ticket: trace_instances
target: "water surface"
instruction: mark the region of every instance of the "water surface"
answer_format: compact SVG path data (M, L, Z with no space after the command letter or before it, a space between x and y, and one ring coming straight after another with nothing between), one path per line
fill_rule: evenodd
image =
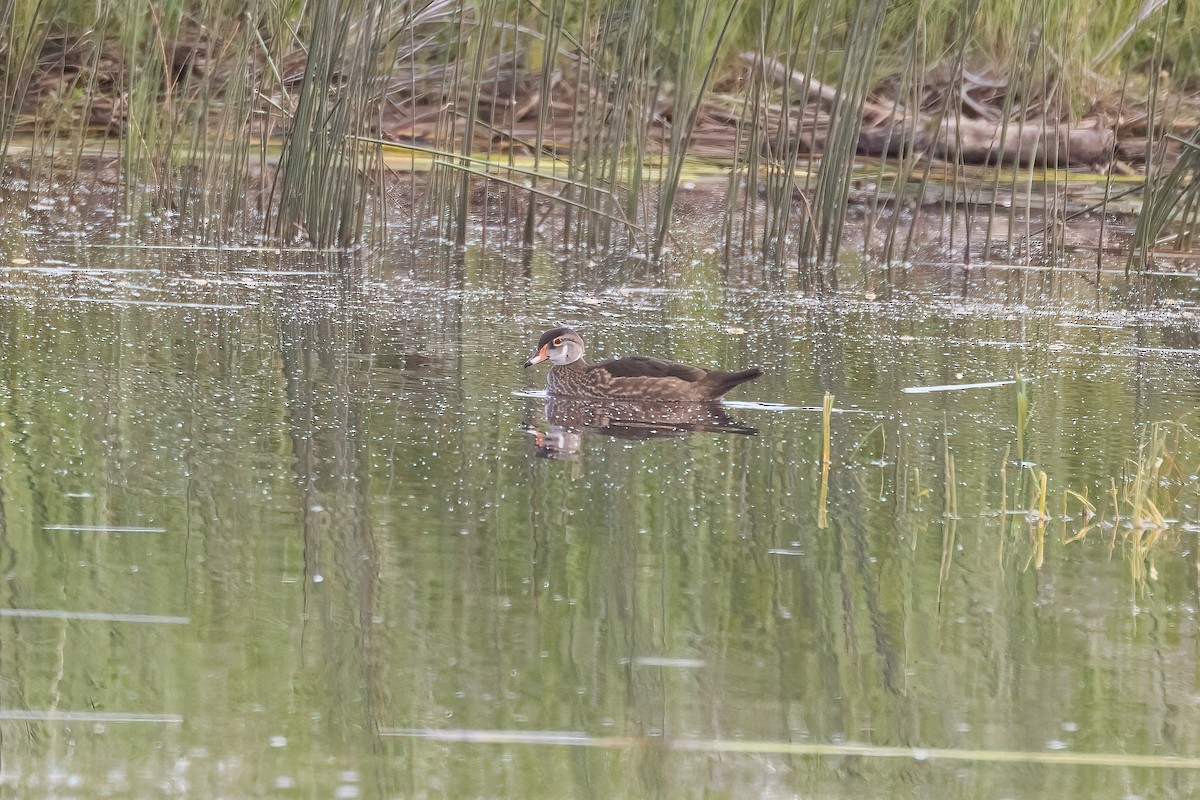
M783 285L766 291L703 254L661 267L570 263L540 254L529 267L491 252L350 258L255 252L196 252L14 243L0 279L0 779L6 796L669 797L1180 797L1200 792L1200 706L1197 702L1197 507L1200 296L1194 275L1127 281L1120 274L925 265L877 270L846 267L837 294L816 297ZM520 369L542 329L561 323L581 329L595 355L641 352L722 368L763 367L764 377L731 393L729 414L757 434L698 433L648 441L577 430L570 446L545 459L544 372ZM1164 526L1130 524L1139 469ZM833 394L828 477L822 479L824 393Z

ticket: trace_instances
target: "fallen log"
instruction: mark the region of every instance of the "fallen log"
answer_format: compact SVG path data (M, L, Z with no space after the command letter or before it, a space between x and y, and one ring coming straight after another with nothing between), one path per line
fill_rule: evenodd
M947 160L960 160L965 163L999 165L1080 166L1107 165L1113 160L1116 141L1113 131L1096 121L1079 125L1050 123L1042 119L1020 123L970 118L947 119L938 124L932 115L919 114L915 118L900 104L868 101L864 105L863 121L857 151L860 155L893 156L908 153L926 153ZM760 69L777 84L788 83L806 94L808 101L827 109L837 104L840 91L798 71L789 69L779 60L753 53L743 53L740 59L752 68ZM825 130L812 130L802 123L792 136L802 149L818 152L823 149ZM984 80L972 75L974 81Z
M976 119L948 119L943 121L937 130L932 149L933 155L948 160L960 160L965 163L999 165L1033 165L1055 167L1106 165L1113 160L1116 137L1110 128L1102 127L1098 120L1085 124L1052 124L1045 120L1017 123Z
M858 150L859 155L882 156L917 153L930 155L945 160L972 164L1040 166L1057 167L1107 165L1113 160L1117 140L1112 130L1101 126L1099 121L1078 125L1048 123L1042 120L1017 123L975 119L949 119L936 126L926 118L914 126L911 122L870 127L860 131Z

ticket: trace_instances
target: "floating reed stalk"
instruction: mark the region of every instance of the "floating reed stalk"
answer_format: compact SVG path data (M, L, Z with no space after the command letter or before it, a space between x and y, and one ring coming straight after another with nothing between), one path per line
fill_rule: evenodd
M1139 442L1138 457L1133 463L1133 472L1126 485L1124 494L1136 543L1146 529L1161 530L1167 526L1155 500L1160 499L1160 470L1165 462L1166 436L1160 423L1153 423Z
M957 485L954 464L954 457L949 447L949 434L944 416L943 454L944 460L944 513L947 518L954 518L958 516L957 497Z
M1085 525L1076 534L1065 540L1064 545L1083 539L1097 525L1094 521L1097 511L1095 506L1088 499L1086 493L1082 494L1068 489L1063 492L1063 517L1067 517L1068 510L1067 505L1068 497L1073 497L1079 502L1082 508Z
M1007 497L1007 469L1011 447L1011 443L1005 445L1005 450L1000 467L1001 493L999 516L1000 520L999 531L998 566L1003 569L1005 544L1008 529L1007 524L1008 520Z
M958 517L957 496L957 484L954 457L949 447L949 435L947 422L944 415L943 419L944 501L942 550L939 572L939 597L941 590L941 586L949 576L956 540L956 530Z
M915 487L915 491L913 493L913 497L917 499L921 499L929 495L931 490L927 488L922 488L921 481L921 475L919 467L912 467L913 478L912 482ZM913 552L917 551L920 528L915 526L911 546Z
M827 391L824 395L822 411L822 442L821 475L818 511L818 529L824 529L828 528L827 511L828 483L831 461L830 443L831 435L831 418L834 396Z

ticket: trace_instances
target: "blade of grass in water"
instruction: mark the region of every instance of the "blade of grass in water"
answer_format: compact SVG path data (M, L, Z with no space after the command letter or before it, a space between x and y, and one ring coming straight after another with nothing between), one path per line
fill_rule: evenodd
M1200 770L1200 758L1150 754L1073 752L1062 750L1025 751L885 746L854 742L826 743L724 739L696 739L661 737L596 737L573 731L546 731L424 728L420 729L387 728L380 730L380 736L427 739L431 741L483 744L520 744L632 749L637 748L662 748L692 752L755 754L781 754L818 757L851 756L864 758L905 759L921 762L942 760L956 762L1069 765L1120 768L1168 769Z
M833 406L834 396L827 391L824 395L822 410L822 443L820 493L818 504L818 529L828 528L827 507L829 476L831 461L830 443L831 435L831 417Z

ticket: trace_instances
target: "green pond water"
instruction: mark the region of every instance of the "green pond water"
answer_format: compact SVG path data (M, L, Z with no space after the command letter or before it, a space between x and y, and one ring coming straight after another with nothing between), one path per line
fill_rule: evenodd
M1200 630L1198 624L1200 285L1194 275L1137 279L1086 270L970 269L942 264L842 269L837 293L817 298L783 282L772 289L703 253L652 266L490 252L387 252L352 260L297 254L106 248L31 238L5 244L0 286L0 789L2 797L733 798L1174 798L1200 795ZM545 419L544 369L521 370L541 331L559 322L579 328L595 356L643 352L721 368L762 367L765 376L732 392L727 414L755 434L702 432L648 440L566 429ZM824 393L832 393L828 476L822 479Z

